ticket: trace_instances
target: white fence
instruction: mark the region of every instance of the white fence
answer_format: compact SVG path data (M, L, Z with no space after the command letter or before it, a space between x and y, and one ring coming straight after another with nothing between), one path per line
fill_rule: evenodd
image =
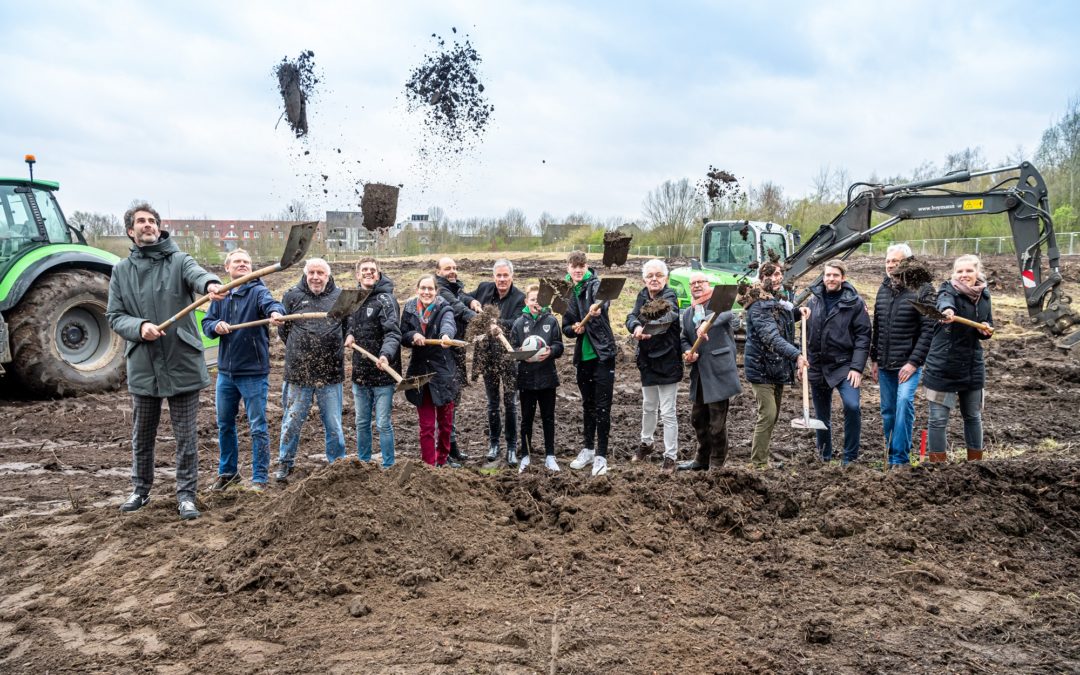
M893 243L907 243L916 255L924 255L957 256L963 254L1015 254L1014 240L1008 236L992 237L933 239L911 240L904 242L870 242L860 247L856 254L863 255L884 255L886 248ZM683 258L698 257L700 245L696 244L632 246L629 255L665 258ZM1058 246L1063 256L1080 255L1080 232L1059 232L1056 236ZM567 252L583 247L565 244L548 249L557 252ZM603 253L603 245L587 245L587 253Z

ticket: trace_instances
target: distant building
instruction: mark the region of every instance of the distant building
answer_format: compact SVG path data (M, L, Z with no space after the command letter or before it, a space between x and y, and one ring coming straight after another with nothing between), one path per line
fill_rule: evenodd
M279 240L283 243L292 225L302 221L256 220L164 219L161 224L163 229L170 231L173 235L193 237L214 241L220 251L231 251L237 248L252 248L257 243L268 240L272 241ZM326 235L326 222L320 222L315 238L316 242L322 241Z
M363 217L362 212L354 211L326 211L327 247L332 250L355 251L364 251L372 249L377 243L376 233L367 230L363 225Z

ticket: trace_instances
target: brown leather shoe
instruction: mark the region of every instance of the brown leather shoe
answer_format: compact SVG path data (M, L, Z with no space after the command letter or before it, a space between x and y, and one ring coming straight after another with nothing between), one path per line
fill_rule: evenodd
M653 448L652 444L644 443L640 443L637 449L631 459L631 463L646 461L648 457L652 452Z
M967 461L981 461L983 458L983 450L967 449Z
M676 467L676 462L673 458L665 457L662 464L661 469L662 472L671 473L675 471Z
M943 452L930 452L928 456L930 463L947 463L947 453Z

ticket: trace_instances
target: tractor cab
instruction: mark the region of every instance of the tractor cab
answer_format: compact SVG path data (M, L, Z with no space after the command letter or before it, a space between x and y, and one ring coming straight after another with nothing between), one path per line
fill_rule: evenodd
M28 249L50 243L71 243L71 237L53 193L60 185L49 181L8 178L0 178L0 269ZM42 225L40 229L34 216L34 208L40 210Z
M794 252L794 243L790 229L772 222L743 221L712 221L705 224L702 231L700 258L692 262L691 266L676 269L669 275L669 284L678 296L680 309L690 306L689 279L691 272L702 271L709 279L711 285L736 284L742 281L753 282L757 280L757 271L761 264L771 259L782 261Z

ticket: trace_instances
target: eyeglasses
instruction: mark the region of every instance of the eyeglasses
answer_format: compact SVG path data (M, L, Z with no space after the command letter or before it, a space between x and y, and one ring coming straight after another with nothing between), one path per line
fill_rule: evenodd
M708 280L697 280L695 281L691 281L690 284L692 286L707 284L708 284Z
M648 280L649 279L663 279L666 275L658 273L651 273L644 275L644 279Z

